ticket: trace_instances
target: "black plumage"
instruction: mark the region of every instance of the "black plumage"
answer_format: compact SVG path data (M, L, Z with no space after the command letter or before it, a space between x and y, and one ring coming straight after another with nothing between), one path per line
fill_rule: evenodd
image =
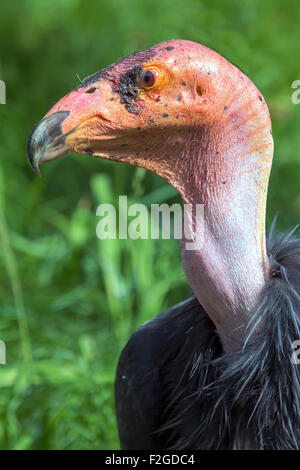
M238 350L231 353L224 353L214 325L197 300L193 298L181 303L143 325L132 336L122 353L118 367L115 386L117 418L122 449L300 449L300 366L292 362L293 342L300 338L300 239L294 237L293 232L274 237L272 229L267 240L267 247L271 265L271 275L262 294L258 307L251 317L250 333Z

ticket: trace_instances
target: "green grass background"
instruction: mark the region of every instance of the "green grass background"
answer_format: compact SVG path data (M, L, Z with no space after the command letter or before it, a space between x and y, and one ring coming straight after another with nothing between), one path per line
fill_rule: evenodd
M7 366L0 366L0 449L114 449L119 447L114 412L113 387L115 369L120 351L133 330L146 320L188 296L189 292L181 266L177 242L165 240L137 240L98 241L96 237L96 206L104 202L114 202L120 194L127 194L130 202L173 202L179 200L175 192L158 176L123 165L80 156L68 156L42 168L43 177L39 178L29 169L26 158L26 142L31 129L57 100L78 84L81 79L125 55L171 38L182 38L201 42L216 50L244 71L263 93L271 111L275 144L275 156L268 198L268 224L278 210L278 229L285 229L300 221L300 107L291 103L291 83L300 77L300 7L298 1L224 0L109 0L105 1L75 0L2 0L0 8L0 78L7 84L7 105L0 105L0 337L7 344Z

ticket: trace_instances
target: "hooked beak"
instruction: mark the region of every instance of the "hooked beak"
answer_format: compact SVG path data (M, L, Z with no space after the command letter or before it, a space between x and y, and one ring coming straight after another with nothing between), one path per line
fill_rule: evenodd
M66 143L66 138L73 130L64 134L62 128L63 121L69 116L69 111L59 111L41 120L33 129L28 140L27 147L27 155L31 168L35 171L37 175L40 175L39 166L40 162L46 162L60 157L73 150Z
M66 143L66 138L73 130L63 134L62 124L69 115L69 111L58 111L46 117L36 125L32 131L27 144L27 150L28 160L33 170L40 176L39 163L49 161L58 158L72 150Z
M41 121L36 125L32 131L27 144L27 148L28 160L33 170L39 175L39 164L53 160L71 152L93 154L93 152L87 148L95 138L100 138L109 132L107 128L108 121L102 116L103 110L108 116L113 110L113 103L110 101L113 94L112 88L101 80L95 80L100 76L98 72L65 96L55 104Z

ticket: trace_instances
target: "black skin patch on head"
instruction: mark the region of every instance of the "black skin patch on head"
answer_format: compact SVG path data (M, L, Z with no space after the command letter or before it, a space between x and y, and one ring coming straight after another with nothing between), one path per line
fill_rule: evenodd
M82 88L84 88L97 82L101 79L110 79L113 74L115 68L121 65L125 60L128 64L135 65L141 63L143 63L151 58L156 52L156 48L154 47L147 50L136 52L130 55L123 59L123 58L116 62L106 67L91 75L81 82L75 89L76 91Z
M167 51L171 51L175 49L173 46L167 46L166 49Z
M90 76L81 82L81 84L76 87L75 90L80 90L78 89L84 88L97 82L101 78L107 78L109 69L112 67L110 66L105 68L104 68Z
M141 66L146 62L154 56L157 52L157 46L152 47L152 48L134 53L124 58L122 58L116 62L106 67L91 75L81 82L73 91L76 91L89 86L97 82L101 79L105 79L112 80L114 83L116 69L122 68L124 63L124 65L128 71L128 67Z
M223 109L226 110L229 108L225 105Z
M163 113L163 115L161 115L165 118L168 118L169 115L167 113Z
M137 113L137 109L134 105L138 98L141 90L140 85L140 79L143 69L142 65L138 65L131 68L128 72L121 76L119 86L116 90L120 95L120 101L125 104L127 110L132 113Z
M181 100L181 98L178 94L177 99L177 101L180 102Z

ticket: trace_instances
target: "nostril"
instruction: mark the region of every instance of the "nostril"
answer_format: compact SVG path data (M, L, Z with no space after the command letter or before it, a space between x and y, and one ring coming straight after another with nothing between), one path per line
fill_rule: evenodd
M204 95L203 94L203 89L199 86L197 86L196 89L197 94L200 96Z
M95 87L91 87L93 88L89 88L85 93L94 93L95 92L97 88Z

